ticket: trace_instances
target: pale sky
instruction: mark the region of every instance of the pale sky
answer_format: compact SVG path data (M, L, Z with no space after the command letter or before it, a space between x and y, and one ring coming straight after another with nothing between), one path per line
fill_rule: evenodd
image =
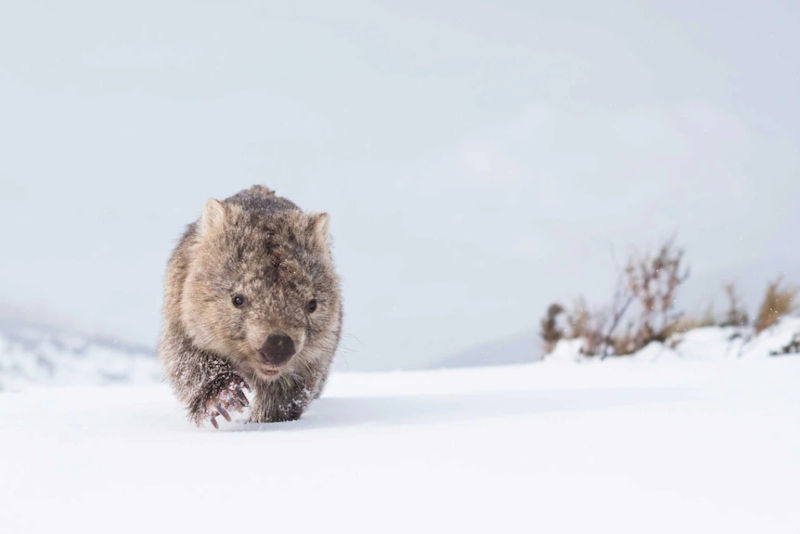
M630 246L645 246L677 231L693 270L682 301L689 310L703 309L726 279L739 280L752 306L768 279L781 272L800 284L800 8L796 2L524 2L202 2L150 0L126 4L77 0L70 2L5 2L0 12L0 301L78 328L154 345L158 335L163 272L169 254L184 226L197 217L206 197L223 198L255 183L264 183L309 210L329 211L345 293L344 358L350 369L387 369L418 366L472 346L534 328L548 303L584 294L599 305L612 291L614 257L621 261Z

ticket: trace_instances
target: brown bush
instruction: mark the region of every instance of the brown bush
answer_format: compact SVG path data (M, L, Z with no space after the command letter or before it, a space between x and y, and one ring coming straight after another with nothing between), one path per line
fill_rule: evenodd
M598 355L605 342L605 337L606 314L601 311L591 311L584 297L579 297L575 301L567 317L567 323L569 327L569 339L576 339L580 338L584 340L584 345L581 351L587 355Z
M691 328L698 328L714 326L717 324L715 317L714 309L713 304L710 304L705 311L701 316L697 317L690 318L682 317L681 320L687 319L691 322L694 322L694 326Z
M731 326L740 327L747 326L749 322L749 318L747 313L742 304L736 285L732 282L724 285L723 288L728 300L728 310L722 323L721 326Z
M549 353L560 339L584 339L582 353L589 356L627 355L638 351L653 341L677 344L681 340L672 336L697 328L715 325L741 327L750 326L750 320L737 287L733 282L722 285L727 301L727 311L718 323L715 317L712 303L701 316L685 316L676 309L676 300L679 289L689 276L689 269L684 266L684 249L676 247L672 238L663 242L656 253L630 254L624 267L619 270L615 293L610 308L591 310L584 298L577 298L569 310L558 304L551 305L541 323L541 335L545 343L545 351ZM763 301L752 325L757 334L777 323L780 318L797 310L800 287L784 285L782 276L767 285ZM800 332L790 343L775 354L800 352ZM566 330L558 325L557 317L566 313ZM748 331L737 331L736 336L751 336Z
M549 306L545 317L540 321L540 337L542 338L545 352L548 353L552 351L558 341L564 337L564 330L559 326L557 321L559 316L565 311L563 306L557 303L554 303Z
M777 323L780 318L791 313L797 309L797 305L795 301L800 289L793 286L783 286L783 277L781 276L774 281L768 284L763 301L760 307L754 323L755 333L759 333L764 330Z
M614 302L611 325L606 335L603 356L611 354L622 355L629 354L637 351L653 341L665 341L669 335L675 331L682 316L675 307L678 290L689 276L689 270L683 266L684 249L674 247L674 237L662 243L655 255L649 253L631 254L620 278ZM622 334L617 334L617 329L624 323L624 330Z
M674 307L678 289L688 276L689 272L683 265L683 250L674 246L674 239L669 239L663 243L656 254L631 254L624 268L620 271L613 301L610 310L591 311L584 298L578 298L567 313L568 333L557 329L555 317L566 310L559 305L551 305L545 317L541 322L541 335L545 342L545 349L552 349L556 341L549 340L567 338L580 338L584 340L583 353L592 356L624 355L637 351L653 341L663 341L679 327L681 315Z

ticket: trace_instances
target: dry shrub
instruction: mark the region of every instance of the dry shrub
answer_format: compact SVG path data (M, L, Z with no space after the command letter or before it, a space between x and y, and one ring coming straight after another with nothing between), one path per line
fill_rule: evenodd
M593 315L589 309L586 301L583 297L579 297L574 302L567 319L567 323L569 327L570 338L576 338L585 337L590 334L592 329Z
M567 317L567 323L569 327L569 339L576 339L580 338L584 340L582 352L588 355L597 355L605 341L605 336L606 314L601 311L591 311L584 297L579 297L575 301Z
M777 323L780 318L791 313L797 309L797 305L795 301L800 289L793 286L783 286L783 277L781 276L774 281L768 284L764 298L754 323L755 333L759 333Z
M713 304L710 304L701 315L683 315L675 322L668 335L684 333L692 329L715 326L717 323L715 316Z
M611 325L608 331L602 357L611 354L621 355L630 354L639 350L654 341L664 342L676 330L682 315L675 307L678 290L689 276L689 270L683 266L684 249L674 246L674 237L665 241L659 248L657 253L631 254L620 279L615 297ZM624 331L617 335L617 330L624 322Z
M720 326L728 326L741 327L746 326L749 322L749 317L741 302L741 299L735 284L731 282L724 285L723 288L728 300L728 309L724 320Z
M689 272L683 265L684 250L674 246L674 239L666 240L655 254L631 254L625 266L620 272L614 297L610 311L591 311L583 298L578 298L567 314L567 323L569 330L565 337L584 339L583 352L588 355L604 357L610 355L623 355L633 353L653 341L664 341L677 329L682 315L674 308L679 287L687 279ZM542 322L542 336L547 345L547 338L552 338L550 312L556 309L551 306Z
M561 339L585 339L583 352L590 354L597 354L597 349L604 339L604 313L590 311L585 300L581 297L576 300L566 316L566 330L559 325L559 317L567 311L560 303L554 303L549 306L544 318L540 322L540 336L543 341L545 353L549 353Z
M548 353L552 351L558 341L564 337L564 330L558 324L558 317L565 311L563 306L557 303L554 303L549 306L545 317L540 321L540 335L543 341L545 353Z
M694 322L693 328L698 328L714 326L717 324L715 317L714 309L713 304L709 304L705 311L701 316L694 318L689 320ZM685 320L686 318L682 316L681 321Z
M612 304L607 309L591 310L584 298L578 298L568 310L557 304L551 305L541 324L541 335L545 343L545 351L549 353L560 339L584 339L583 354L591 356L627 355L638 351L653 341L678 344L681 340L672 336L697 328L717 325L741 328L751 324L737 287L733 282L722 285L729 305L720 323L715 320L713 305L709 305L704 314L697 316L685 316L676 309L677 292L689 276L689 270L683 265L684 249L676 247L672 238L665 241L655 253L630 254L624 267L620 270ZM756 335L777 323L781 318L797 310L800 287L784 285L782 276L768 284L761 306L752 326ZM790 343L774 354L800 353L800 332ZM558 326L557 317L566 312L566 330ZM740 329L734 336L749 335L747 328L744 335Z

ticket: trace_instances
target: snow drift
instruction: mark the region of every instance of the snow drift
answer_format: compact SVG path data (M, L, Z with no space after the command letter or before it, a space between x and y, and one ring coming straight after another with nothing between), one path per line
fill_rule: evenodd
M3 318L0 322L0 390L19 390L36 385L45 386L127 384L153 384L161 381L161 370L153 350L143 347L100 336L71 332L53 326Z

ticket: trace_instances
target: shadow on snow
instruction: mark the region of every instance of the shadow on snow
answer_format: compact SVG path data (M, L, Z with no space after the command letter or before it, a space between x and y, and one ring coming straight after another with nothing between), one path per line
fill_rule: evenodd
M683 401L697 396L696 390L676 387L646 388L626 388L534 391L514 391L426 395L322 398L314 402L304 417L297 422L238 425L229 429L236 431L294 431L367 425L416 425L435 424L516 417L563 412L579 412L610 409L624 406Z

